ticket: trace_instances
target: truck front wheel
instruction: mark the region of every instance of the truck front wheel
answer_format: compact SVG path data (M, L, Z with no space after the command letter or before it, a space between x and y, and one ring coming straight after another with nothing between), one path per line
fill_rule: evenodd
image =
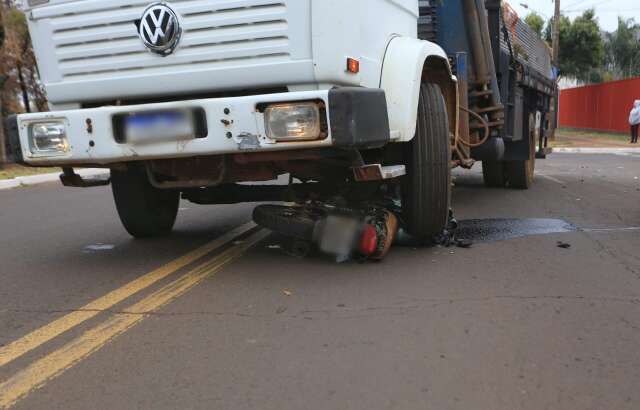
M125 171L111 170L112 190L117 210L122 223L129 234L136 238L145 238L165 235L170 233L175 223L179 205L180 193L176 191L158 189L152 186L149 180L144 167L138 166L131 166Z
M444 99L440 87L435 84L423 84L421 87L415 138L406 145L404 155L407 172L403 186L402 211L403 218L408 232L415 237L424 240L430 240L436 235L442 232L447 225L451 200L451 149L450 144L448 116Z

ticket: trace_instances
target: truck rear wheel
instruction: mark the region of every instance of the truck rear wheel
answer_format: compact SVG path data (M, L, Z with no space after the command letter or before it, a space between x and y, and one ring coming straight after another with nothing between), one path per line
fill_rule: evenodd
M505 171L505 166L504 162L500 161L482 161L482 167L484 182L485 186L493 188L504 188L506 184Z
M165 235L170 233L175 223L179 205L180 193L176 191L158 189L152 186L144 168L140 166L132 166L125 171L111 170L112 190L117 210L122 223L129 234L136 238L145 238Z
M402 190L402 215L408 232L415 237L424 240L429 240L443 231L447 224L451 200L451 153L448 117L445 102L440 87L435 84L423 84L421 87L415 138L406 145L404 154L407 173Z
M517 161L507 161L505 164L505 170L510 188L517 189L528 189L533 185L535 168L536 137L535 136L535 116L531 113L529 116L529 146L528 159Z

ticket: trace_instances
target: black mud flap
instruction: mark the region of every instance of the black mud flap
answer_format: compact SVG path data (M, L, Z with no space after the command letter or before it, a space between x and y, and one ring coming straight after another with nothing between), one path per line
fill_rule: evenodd
M335 88L329 91L329 111L331 132L334 146L344 148L357 148L366 149L381 148L390 142L390 129L386 99L384 90L353 87L344 87L342 88Z

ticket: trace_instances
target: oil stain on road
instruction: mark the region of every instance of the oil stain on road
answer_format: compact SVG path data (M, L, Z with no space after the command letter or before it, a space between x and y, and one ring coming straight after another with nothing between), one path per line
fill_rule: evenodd
M523 219L477 219L460 221L456 234L458 238L474 242L493 242L520 238L535 235L543 235L561 233L575 232L579 229L571 224L563 220L557 219L531 218Z

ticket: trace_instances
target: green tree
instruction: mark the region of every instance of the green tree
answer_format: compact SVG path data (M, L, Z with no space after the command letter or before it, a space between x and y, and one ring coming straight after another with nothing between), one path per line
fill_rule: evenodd
M542 38L543 30L545 25L545 21L540 15L535 12L530 12L524 20L528 26L532 29Z
M47 109L46 97L38 75L35 58L27 26L26 16L16 7L17 0L0 0L0 164L5 157L4 152L5 142L4 123L3 119L12 114L23 112L42 111Z
M6 71L9 76L9 80L5 87L5 92L19 94L21 107L17 110L26 112L41 111L46 109L46 99L38 78L35 58L29 34L25 15L15 7L5 8L4 19L5 39L2 56L6 64Z
M602 68L605 55L605 48L599 24L595 16L594 10L587 10L573 21L565 16L561 16L559 24L560 34L559 67L561 75L573 77L585 82L590 82L595 79L603 77L598 73ZM551 22L545 33L545 37L549 42L551 38Z
M617 30L612 33L607 33L605 45L606 56L605 60L606 68L612 72L617 79L640 75L640 43L637 38L640 38L640 26L636 24L633 19L626 20L619 17Z

